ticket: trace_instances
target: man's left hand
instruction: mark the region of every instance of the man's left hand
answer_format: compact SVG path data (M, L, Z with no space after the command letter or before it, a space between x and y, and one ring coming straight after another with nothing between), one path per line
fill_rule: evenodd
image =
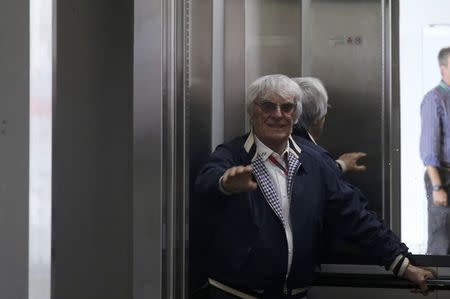
M357 163L360 158L367 156L367 154L363 152L353 152L349 153L344 153L337 159L342 161L345 165L345 172L357 172L364 171L366 170L366 166L362 165L358 165Z
M420 289L416 290L417 289L413 289L412 292L416 292L418 291L422 293L423 295L427 295L429 291L427 284L427 279L434 278L434 276L432 272L428 270L418 267L414 266L410 264L411 265L408 265L404 273L403 277L419 286Z

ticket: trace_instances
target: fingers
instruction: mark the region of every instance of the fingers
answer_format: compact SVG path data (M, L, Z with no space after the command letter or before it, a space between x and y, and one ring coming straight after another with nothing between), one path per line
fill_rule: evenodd
M364 152L354 152L356 153L352 153L356 161L357 160L358 160L363 157L365 157L368 155Z
M252 191L257 189L257 183L255 181L251 180L248 182L248 187L249 191Z
M427 295L430 290L429 289L427 283L427 279L432 278L434 277L433 273L429 271L419 267L414 266L410 264L406 269L404 277L416 284L419 288L415 288L411 290L411 292L415 293L419 292L425 295Z
M349 170L359 172L361 171L365 171L367 169L365 165L355 165L354 167Z
M254 191L257 187L257 183L253 180L252 175L252 168L250 164L246 166L236 166L229 169L225 171L222 180L222 184L223 188L229 192L234 193L250 191Z
M224 181L228 180L229 178L234 177L240 175L247 174L251 174L252 169L251 165L247 165L249 166L236 166L228 169L224 174Z
M339 159L345 163L347 171L350 172L359 172L364 171L367 169L365 165L359 165L357 164L359 159L364 157L368 155L367 154L363 152L354 152L350 153L345 153L340 156Z
M433 194L433 204L437 206L447 206L448 202L448 200L447 196L442 196L439 194Z

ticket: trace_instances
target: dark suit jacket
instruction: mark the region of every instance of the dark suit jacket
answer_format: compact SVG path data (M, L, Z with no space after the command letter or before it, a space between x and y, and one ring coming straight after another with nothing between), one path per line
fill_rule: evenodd
M204 221L199 232L202 236L205 247L203 252L198 253L203 261L206 275L231 286L246 289L259 289L282 288L287 270L287 244L283 222L267 189L267 181L255 156L256 148L251 135L245 135L218 147L200 172L196 182L197 195L191 200L200 201L201 213L196 215ZM291 227L293 234L294 252L291 271L287 281L288 289L309 286L315 277L314 270L319 263L323 245L323 229L331 225L341 236L356 241L373 263L381 265L389 266L398 254L407 252L407 247L371 213L364 209L359 199L360 195L341 180L330 166L330 161L325 161L320 151L303 142L303 139L290 139L291 148L300 148L298 157L290 154L288 184L291 195ZM253 165L253 173L258 184L258 190L226 196L218 188L218 180L228 168L239 165Z

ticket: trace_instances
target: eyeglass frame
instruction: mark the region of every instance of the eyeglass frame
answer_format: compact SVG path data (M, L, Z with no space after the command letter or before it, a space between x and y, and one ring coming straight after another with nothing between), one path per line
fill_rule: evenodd
M271 101L263 99L264 100L259 101L255 101L254 104L260 107L260 108L264 113L271 114L278 110L279 107L280 111L280 112L291 115L293 115L296 110L297 106L297 104L292 102L287 102L279 104L271 102ZM263 105L271 105L269 109L267 109L263 108ZM286 108L282 108L288 106L290 107L288 111Z

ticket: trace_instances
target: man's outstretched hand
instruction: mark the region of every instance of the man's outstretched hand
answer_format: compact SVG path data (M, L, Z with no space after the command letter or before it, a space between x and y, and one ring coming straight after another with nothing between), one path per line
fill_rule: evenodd
M227 169L221 179L221 184L225 191L232 193L236 193L252 191L257 188L257 183L253 180L252 175L252 168L249 164L248 166L237 166Z

